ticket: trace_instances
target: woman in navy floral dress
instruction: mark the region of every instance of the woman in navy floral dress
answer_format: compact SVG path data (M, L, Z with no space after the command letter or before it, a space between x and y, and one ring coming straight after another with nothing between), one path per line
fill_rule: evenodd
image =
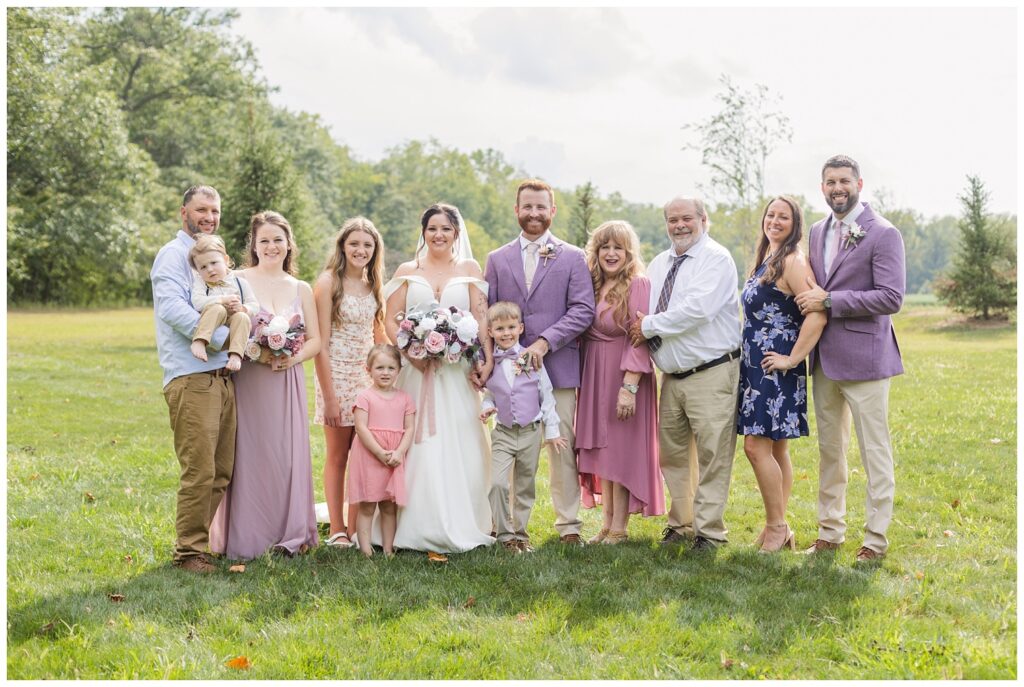
M799 246L802 237L803 217L799 204L791 198L782 196L769 201L762 218L762 234L752 272L745 285L741 299L745 317L743 335L737 432L745 436L744 449L755 473L765 506L766 526L757 539L763 553L777 551L787 546L795 550L795 537L785 520L785 512L792 486L792 468L788 450L788 439L808 435L806 357L817 342L826 321L825 313L815 312L802 316L794 300L794 296L810 288L814 281L809 262Z

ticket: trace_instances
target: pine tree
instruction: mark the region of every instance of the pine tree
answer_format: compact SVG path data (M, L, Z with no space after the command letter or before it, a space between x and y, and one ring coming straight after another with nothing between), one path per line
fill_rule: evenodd
M939 281L936 289L939 296L955 310L987 320L1014 308L1016 304L1016 274L1013 256L1009 253L1007 240L989 220L987 213L988 193L979 177L968 175L967 189L959 198L963 207L963 214L959 223L961 238L959 250L954 259L953 271L948 277Z
M590 232L594 227L594 205L597 198L597 189L589 180L587 183L576 188L574 194L575 200L570 219L570 234L568 238L570 242L581 248L585 247L588 240Z

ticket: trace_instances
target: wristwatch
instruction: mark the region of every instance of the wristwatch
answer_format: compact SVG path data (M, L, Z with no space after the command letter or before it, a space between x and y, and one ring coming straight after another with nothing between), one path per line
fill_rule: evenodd
M635 395L638 393L639 385L637 384L632 384L623 382L620 387Z
M831 293L827 292L825 297L823 301L823 307L827 310L831 310L832 304Z

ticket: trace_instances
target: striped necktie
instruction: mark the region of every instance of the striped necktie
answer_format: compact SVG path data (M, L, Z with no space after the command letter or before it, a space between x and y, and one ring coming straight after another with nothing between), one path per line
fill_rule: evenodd
M681 265L686 258L691 257L687 254L675 257L673 263L668 272L661 290L655 311L655 314L660 313L666 310L672 294L677 273ZM656 336L648 339L648 345L649 349L652 353L657 351L662 346L662 340L660 336Z

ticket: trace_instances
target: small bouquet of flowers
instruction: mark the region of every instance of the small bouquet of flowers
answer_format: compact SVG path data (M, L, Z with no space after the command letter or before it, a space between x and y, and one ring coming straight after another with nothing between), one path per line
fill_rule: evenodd
M472 363L483 358L479 337L479 324L471 314L456 307L445 308L434 302L423 306L417 306L397 315L399 326L396 343L398 348L405 351L411 360L436 359L455 364L464 358Z
M262 311L254 317L249 341L245 350L246 357L255 362L269 363L271 357L290 356L300 352L305 340L305 326L298 312L289 319L282 316L274 316Z

